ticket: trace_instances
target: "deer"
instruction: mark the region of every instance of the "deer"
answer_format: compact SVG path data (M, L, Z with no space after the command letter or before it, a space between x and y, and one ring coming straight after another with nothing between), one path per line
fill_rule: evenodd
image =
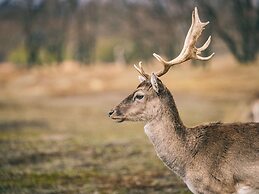
M192 23L186 36L182 50L178 56L170 61L164 60L161 56L154 53L153 55L163 66L162 70L156 73L147 74L144 70L141 62L134 66L140 75L140 79L141 83L137 86L136 90L123 100L108 113L109 117L115 121L120 122L126 121L145 122L144 131L153 145L157 155L167 167L177 175L187 186L192 193L197 194L259 194L259 123L255 122L239 123L241 122L231 123L214 122L191 127L185 126L181 119L172 94L162 82L160 77L167 73L170 68L191 59L206 60L211 59L214 53L206 57L201 56L201 52L207 49L211 41L211 35L207 40L204 45L198 48L195 45L203 30L209 22L201 22L198 13L198 9L195 7L192 13Z

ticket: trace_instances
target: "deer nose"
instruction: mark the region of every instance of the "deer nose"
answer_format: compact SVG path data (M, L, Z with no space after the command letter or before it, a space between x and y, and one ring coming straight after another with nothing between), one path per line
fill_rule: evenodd
M110 112L109 110L108 116L111 117L111 116L115 111L116 110L111 110Z

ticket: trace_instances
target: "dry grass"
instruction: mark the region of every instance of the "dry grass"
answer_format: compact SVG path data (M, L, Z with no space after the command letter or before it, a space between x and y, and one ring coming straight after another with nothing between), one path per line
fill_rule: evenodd
M0 193L189 193L183 183L176 178L159 160L144 133L142 124L128 123L118 124L113 122L106 117L107 111L135 88L138 83L136 72L131 68L126 68L111 66L103 66L83 68L73 63L69 63L56 67L49 67L27 70L18 70L8 65L0 66L0 84L1 88L0 101ZM218 120L227 121L248 121L249 104L259 90L259 65L237 66L230 57L219 58L208 69L195 69L188 66L177 67L163 78L163 82L172 90L184 122L188 125L195 125L199 123ZM159 66L147 66L148 72L158 68Z
M0 193L162 193L187 193L186 189L182 183L164 167L156 157L154 151L141 130L142 126L138 124L131 124L119 125L115 124L106 117L107 110L112 106L109 99L99 102L95 101L95 97L82 97L30 99L18 101L1 101L1 105L0 114L3 115L0 120L0 159L1 163L0 170Z
M138 85L137 73L132 66L128 67L124 67L108 65L101 65L97 66L83 67L76 63L71 62L67 62L59 66L46 66L25 71L18 70L9 65L0 65L0 84L3 88L2 92L6 95L15 96L55 96L82 95L92 93L116 91L130 91ZM162 78L167 86L175 92L184 93L192 93L200 96L213 97L223 97L227 96L233 98L236 96L245 98L253 96L259 92L259 60L255 64L245 65L237 65L235 61L229 56L221 56L212 61L210 65L206 69L202 68L192 68L188 63L184 65L175 67L167 75ZM144 65L148 72L155 71L162 67L158 65Z

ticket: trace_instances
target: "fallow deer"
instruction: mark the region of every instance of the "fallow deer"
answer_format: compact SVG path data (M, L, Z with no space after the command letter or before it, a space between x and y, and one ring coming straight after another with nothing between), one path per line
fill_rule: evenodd
M209 60L213 55L206 57L200 56L201 52L207 48L210 43L210 36L202 47L196 49L195 45L204 28L209 22L204 23L200 21L198 14L197 8L195 8L192 14L192 23L185 40L183 48L179 56L169 62L165 60L157 54L153 54L163 65L163 70L157 73L146 74L140 63L135 67L140 74L142 81L135 91L109 112L109 116L116 121L120 122L125 121L142 121L146 123L144 129L146 134L152 143L158 156L168 168L178 175L186 184L191 191L196 194L259 194L259 123L254 122L248 123L213 123L201 125L190 128L184 125L179 115L173 96L159 78L166 73L173 66L184 62L190 59Z

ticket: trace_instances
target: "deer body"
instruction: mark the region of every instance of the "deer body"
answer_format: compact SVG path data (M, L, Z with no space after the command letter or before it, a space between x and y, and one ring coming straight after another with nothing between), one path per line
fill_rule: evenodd
M179 119L179 116L174 102L169 91L168 90L167 99L162 101L161 110L156 118L145 125L145 132L154 146L158 156L163 161L165 165L183 179L189 188L194 193L217 193L221 194L228 193L236 193L244 188L257 188L258 190L254 189L249 193L259 193L259 123L235 123L229 124L217 123L213 123L190 128L185 127ZM170 111L163 110L164 106L167 108L171 106ZM248 178L250 179L248 182L244 181Z
M210 41L210 37L201 49L194 46L203 28L208 23L201 23L198 16L196 8L193 14L193 23L187 35L183 49L178 57L168 62L164 60L158 55L153 55L164 65L164 69L158 73L149 75L145 73L140 63L135 67L141 75L141 83L134 92L127 97L122 102L109 112L109 116L113 119L119 122L126 121L142 121L146 123L144 129L146 133L153 145L158 156L168 168L177 174L187 185L190 190L196 194L259 194L259 123L232 123L228 124L220 123L213 123L205 125L201 125L191 128L186 127L181 120L174 100L172 95L159 78L157 78L167 73L171 66L181 63L191 58L206 60L210 59L213 55L206 57L202 57L198 55L202 50L206 49Z
M201 125L191 128L187 128L182 122L173 98L168 89L164 86L160 80L157 80L160 90L158 94L152 89L152 85L149 81L145 81L140 84L135 92L125 99L112 111L111 118L115 119L121 122L125 120L142 121L146 122L144 129L155 149L158 156L168 168L177 174L187 185L193 193L216 194L259 194L259 123L233 123L229 124L217 123L213 123L205 125ZM144 97L139 100L136 97L144 94ZM149 101L148 106L145 101Z

